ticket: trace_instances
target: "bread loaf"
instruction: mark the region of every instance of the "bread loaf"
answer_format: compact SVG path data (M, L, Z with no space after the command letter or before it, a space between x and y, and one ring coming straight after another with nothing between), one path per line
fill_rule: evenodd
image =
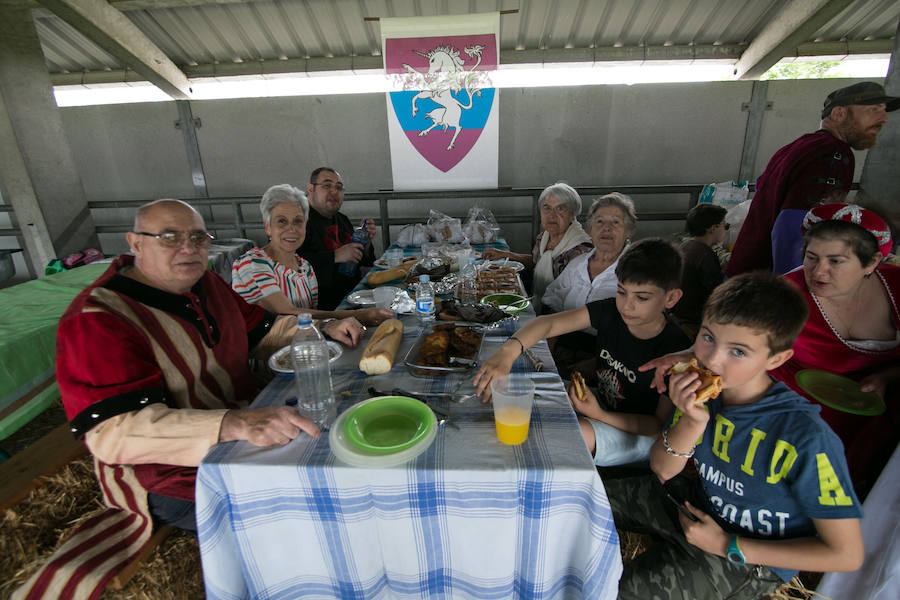
M366 280L367 285L375 286L399 279L405 278L409 271L416 263L417 259L413 258L412 261L408 259L396 267L387 270L371 272Z
M359 363L359 369L369 375L376 375L388 373L391 369L402 339L403 329L402 323L396 319L388 319L377 328L365 348Z

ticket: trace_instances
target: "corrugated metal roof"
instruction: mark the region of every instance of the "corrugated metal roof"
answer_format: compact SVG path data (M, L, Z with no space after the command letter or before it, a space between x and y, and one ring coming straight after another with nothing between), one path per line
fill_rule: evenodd
M309 59L331 59L380 56L380 34L378 22L366 18L445 15L493 11L515 11L501 17L501 63L513 61L518 53L562 61L584 59L584 49L620 49L621 58L638 58L643 48L691 47L711 54L719 46L723 55L735 58L790 1L786 0L318 0L277 0L257 1L212 0L114 1L110 3L122 12L179 67L190 76L204 66ZM900 3L895 0L854 0L841 12L807 38L806 43L881 41L861 47L888 52L900 18ZM46 9L36 8L33 13L50 73L71 73L124 69L124 65ZM358 63L371 68L376 60Z

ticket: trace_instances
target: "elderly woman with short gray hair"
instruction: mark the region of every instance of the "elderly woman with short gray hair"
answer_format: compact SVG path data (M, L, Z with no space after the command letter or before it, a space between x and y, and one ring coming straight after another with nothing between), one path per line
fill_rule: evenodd
M541 220L542 231L537 237L536 242L531 254L520 254L492 249L485 250L485 258L507 258L521 262L527 267L534 269L534 306L539 308L546 288L560 275L572 259L593 249L590 238L576 219L582 210L582 200L577 191L566 183L558 182L543 190L538 200Z
M375 308L347 311L324 311L316 309L318 298L318 283L312 265L296 253L306 237L306 223L309 213L309 205L306 195L299 189L288 184L271 186L263 195L260 204L260 210L269 243L261 248L253 248L236 260L232 267L232 288L249 303L257 303L270 312L278 314L292 314L309 313L315 318L345 318L354 317L365 325L375 325L392 316L390 311Z
M633 202L630 197L616 191L598 198L593 202L586 221L586 226L594 246L593 250L572 260L561 275L553 281L544 294L543 304L557 312L578 308L592 301L615 297L618 283L615 270L619 260L636 228L637 218Z

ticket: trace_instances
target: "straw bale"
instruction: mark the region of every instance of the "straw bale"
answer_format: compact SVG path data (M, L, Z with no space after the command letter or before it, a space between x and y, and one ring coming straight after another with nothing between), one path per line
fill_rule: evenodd
M72 462L55 475L49 477L27 497L0 517L0 598L6 598L35 571L80 522L102 506L99 488L94 476L91 458L87 456ZM184 532L177 532L164 541L141 567L135 576L122 591L107 590L101 597L105 600L160 600L195 599L204 597L199 549L196 538Z

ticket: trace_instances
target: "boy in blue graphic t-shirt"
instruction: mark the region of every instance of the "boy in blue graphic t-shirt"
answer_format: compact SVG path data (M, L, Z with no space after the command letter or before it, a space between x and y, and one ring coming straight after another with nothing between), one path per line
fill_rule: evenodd
M850 571L859 568L864 556L859 520L863 514L851 484L841 442L819 415L819 408L768 376L767 371L778 367L792 356L791 346L806 320L806 303L787 282L768 275L740 275L717 287L704 308L702 325L692 350L699 363L721 376L723 392L705 405L694 402L700 383L697 373L672 374L667 388L677 413L651 450L651 466L655 476L609 481L607 490L617 527L651 534L660 540L624 568L619 598L757 598L772 591L799 571ZM657 367L656 388L665 388L660 374L685 355L668 355L641 368ZM700 478L692 481L679 475L691 457Z

